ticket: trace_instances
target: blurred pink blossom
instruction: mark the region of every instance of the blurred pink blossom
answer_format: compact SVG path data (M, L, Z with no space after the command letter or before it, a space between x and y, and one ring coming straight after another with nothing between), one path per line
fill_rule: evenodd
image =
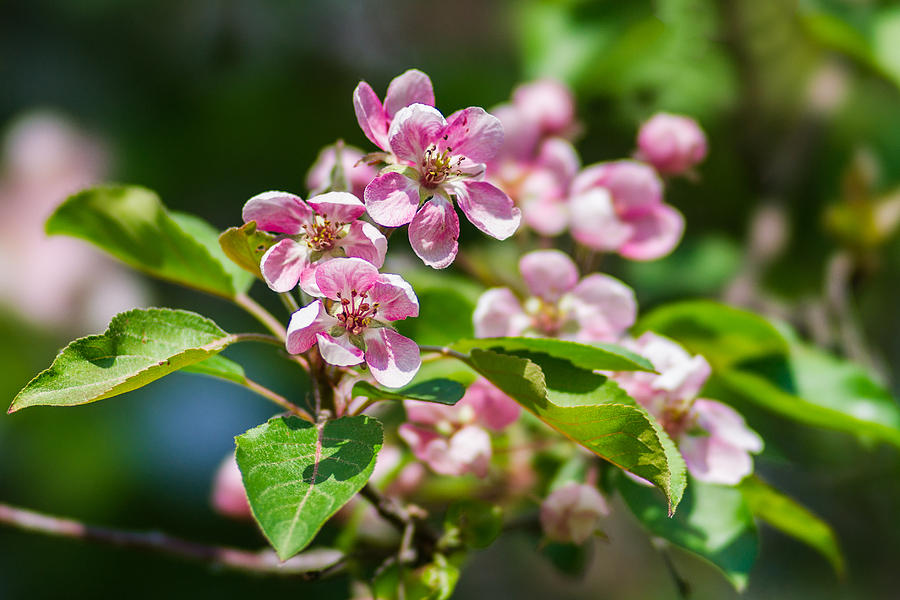
M657 113L641 126L637 139L639 158L651 164L662 174L675 175L686 173L705 159L707 152L707 142L705 134L696 121L688 117L666 113Z
M366 185L377 176L377 171L373 166L360 162L364 155L362 151L352 146L343 145L340 151L342 169L351 193L358 198L362 198ZM323 148L307 174L306 185L310 191L310 195L314 196L330 190L332 184L331 177L336 163L337 145L331 145Z
M597 530L600 518L609 514L609 509L605 500L594 486L574 482L570 482L555 490L543 501L540 511L541 524L546 537L556 542L582 544Z
M242 480L242 476L235 459L235 454L231 453L223 459L215 475L211 499L212 506L216 511L225 516L237 519L247 519L251 517L251 512Z

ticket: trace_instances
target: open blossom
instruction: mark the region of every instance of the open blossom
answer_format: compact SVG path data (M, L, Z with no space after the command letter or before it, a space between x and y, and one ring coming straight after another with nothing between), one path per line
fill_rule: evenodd
M423 104L413 104L396 112L388 134L389 144L398 164L372 181L365 190L365 203L370 216L381 225L395 228L409 223L408 234L413 250L426 264L435 268L445 268L453 262L458 249L459 221L452 203L454 198L465 215L479 230L498 239L506 239L517 230L521 216L519 210L505 193L491 183L482 180L485 172L484 162L493 156L502 143L503 133L499 120L478 107L470 107L454 113L447 119L433 107ZM428 200L420 208L422 199Z
M519 268L531 296L522 303L509 288L493 288L486 291L479 299L473 316L476 335L480 337L531 336L555 337L585 342L617 340L625 330L635 322L637 308L634 293L630 288L613 277L597 273L586 276L580 280L577 267L567 255L557 250L537 250L524 255L519 262Z
M500 431L517 420L522 408L514 401L484 378L480 378L469 386L463 398L453 406L421 401L404 401L409 422L400 426L398 433L409 445L417 458L429 465L431 469L440 474L456 476L471 473L483 478L487 473L492 453L490 437L486 429Z
M341 163L344 177L351 193L358 198L362 197L366 186L377 174L377 170L372 166L360 161L364 156L362 151L352 146L344 146L340 149ZM333 182L331 180L338 152L336 145L329 145L322 149L307 175L306 183L311 195L321 194L332 186Z
M548 78L519 85L513 92L511 101L494 107L490 112L499 118L503 126L505 134L505 141L497 157L497 161L515 160L526 161L533 157L542 141L550 137L568 138L575 128L575 105L573 93L562 83Z
M606 501L594 486L573 482L569 482L552 492L542 503L540 511L540 519L543 531L548 538L556 542L582 544L597 530L600 518L609 514L609 510Z
M288 352L295 354L307 351L316 343L323 359L331 365L349 366L365 363L377 382L387 387L402 387L414 377L421 363L419 348L413 341L399 334L390 326L391 322L417 316L419 311L418 300L410 285L398 275L380 273L370 262L357 258L337 258L322 263L315 273L316 286L324 300L317 300L292 314L287 333L286 345Z
M688 117L665 113L657 113L641 126L637 139L639 157L653 165L662 174L683 174L704 160L707 152L707 141L704 133L695 120Z
M383 150L390 152L389 129L393 120L400 109L415 103L434 106L435 101L432 83L427 74L415 69L410 69L392 80L389 85L383 104L368 83L360 82L353 94L354 109L359 125L368 139Z
M617 252L626 258L634 260L653 260L669 254L680 240L684 229L684 218L677 210L662 201L663 183L650 165L631 160L621 160L589 166L582 170L572 182L570 206L572 235L580 243L596 250Z
M253 196L245 205L242 214L244 222L256 221L258 229L286 235L266 252L261 259L260 270L268 286L276 292L287 292L299 284L306 293L319 296L315 275L317 268L326 259L346 256L364 259L379 268L383 265L388 241L373 225L357 219L365 213L365 207L357 197L347 192L331 192L315 196L305 202L298 196L286 192L272 191Z
M635 372L619 373L612 375L623 389L657 418L678 446L692 475L700 481L729 485L736 484L753 471L752 453L759 453L763 447L763 440L745 424L743 417L729 406L716 401L697 397L710 374L709 364L701 355L692 356L676 343L648 331L636 340L625 340L622 345L646 357L654 366L658 373Z

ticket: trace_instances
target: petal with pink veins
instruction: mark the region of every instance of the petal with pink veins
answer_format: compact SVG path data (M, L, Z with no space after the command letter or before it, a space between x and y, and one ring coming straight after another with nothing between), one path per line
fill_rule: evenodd
M421 364L419 345L389 328L368 329L365 334L366 347L365 360L375 380L386 387L393 388L401 387L409 383L418 371Z
M464 156L475 162L482 163L487 161L494 157L503 145L503 128L500 120L480 107L470 107L453 113L447 120L447 126L442 135L445 139L440 142L441 149L449 148L452 155Z
M561 296L575 287L579 277L578 268L568 255L558 250L535 250L526 254L519 260L519 270L531 294L551 303L557 301Z
M613 205L612 197L606 189L598 187L573 197L570 202L570 212L571 220L570 227L572 235L578 242L592 249L604 251L615 251L631 237L633 229L631 225L622 221L617 214Z
M464 181L460 184L453 187L460 207L470 222L483 232L499 240L505 240L515 233L519 226L521 219L521 213L509 196L491 183L480 181Z
M447 268L452 263L456 256L458 250L459 222L458 217L451 203L441 196L435 196L422 206L409 225L408 232L410 243L414 251L423 261L427 265L437 269Z
M333 337L326 333L319 333L316 335L319 351L324 361L332 365L339 366L352 366L362 363L364 359L364 351L353 345L348 335L341 335L337 337Z
M389 150L388 137L388 128L389 124L387 116L381 102L369 84L361 81L353 92L353 103L356 116L361 129L368 139L383 150Z
M380 225L388 227L396 227L409 223L414 217L420 201L419 188L418 182L397 172L389 172L374 179L367 185L364 193L365 205L366 209L373 220Z
M692 405L692 411L696 416L698 424L712 435L721 439L735 446L746 450L752 453L757 453L763 450L763 439L747 425L743 417L731 407L723 403L698 397Z
M366 210L362 201L351 193L347 192L329 192L312 197L308 200L308 204L319 214L334 222L349 223L357 219L364 214Z
M473 320L476 337L509 337L521 335L530 322L517 297L507 288L490 288L479 297L473 315Z
M604 274L592 274L582 279L574 288L570 296L576 318L582 329L578 337L584 341L615 341L635 322L637 313L637 301L633 290L619 280Z
M255 221L259 230L294 235L300 233L304 224L308 223L312 217L312 210L300 197L286 192L270 191L256 195L245 203L242 212L242 218L245 223Z
M369 300L370 304L378 303L377 318L383 318L392 321L402 320L408 317L416 317L419 313L419 303L416 295L411 285L400 276L395 274L382 274L372 288L369 294Z
M263 256L260 263L260 271L267 285L274 291L281 293L291 291L297 284L303 271L309 264L309 251L308 247L291 239L283 239L271 247Z
M679 440L679 447L691 475L703 482L726 485L736 485L745 477L753 472L753 459L747 451L713 436L699 436L683 435Z
M358 293L369 291L379 276L377 268L367 261L357 258L336 258L320 263L316 273L316 283L320 291L324 296L333 300L338 300L339 296L343 298L350 299L354 291Z
M337 320L328 314L321 301L316 301L296 311L292 315L287 329L286 348L289 353L296 354L308 351L316 341L316 335L321 332L326 331L336 324Z
M417 103L406 107L397 112L391 125L388 134L390 148L397 157L418 166L423 157L426 149L431 144L439 141L443 131L447 124L442 114L432 106Z
M429 77L421 71L416 69L410 69L392 80L389 85L385 96L384 109L388 119L393 118L398 111L407 106L418 103L434 107L435 101L432 83Z
M670 253L678 244L682 236L685 224L684 218L679 211L666 204L659 204L651 211L635 219L629 219L629 223L633 228L632 236L619 248L619 253L626 258L643 261L658 259Z
M360 258L369 262L379 269L383 265L387 248L387 239L380 231L369 223L357 220L351 223L349 231L345 237L340 240L340 245L348 257Z

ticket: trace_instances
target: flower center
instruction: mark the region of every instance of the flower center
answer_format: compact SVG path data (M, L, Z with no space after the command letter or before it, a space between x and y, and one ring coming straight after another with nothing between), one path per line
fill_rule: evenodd
M367 292L358 292L352 289L350 298L343 297L339 291L337 295L341 305L341 312L335 316L339 322L346 330L350 335L360 335L371 323L378 311L379 303L370 304L366 301L367 297Z
M532 323L532 327L539 332L549 337L556 337L560 332L563 326L565 319L565 314L556 303L550 303L536 297L532 297L526 304L526 310L531 317Z
M312 250L323 252L333 249L337 242L342 236L343 223L330 221L325 215L316 215L312 223L303 224L303 228L305 235L305 242Z
M421 164L422 170L421 183L425 188L433 189L445 181L449 176L460 174L459 168L463 160L463 156L459 156L454 167L452 154L452 148L448 147L443 151L439 153L436 144L431 144L426 150Z

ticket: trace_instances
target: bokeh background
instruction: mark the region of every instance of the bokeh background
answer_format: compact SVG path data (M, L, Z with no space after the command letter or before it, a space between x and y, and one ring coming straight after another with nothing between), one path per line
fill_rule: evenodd
M573 86L583 130L577 144L586 164L631 154L638 124L659 109L698 118L709 135L711 152L696 181L676 181L666 197L688 217L686 238L674 255L653 264L603 263L635 288L644 311L663 301L698 296L724 299L793 321L806 336L863 363L897 393L900 358L900 247L895 230L900 214L900 6L874 0L731 0L432 2L415 0L265 2L249 0L6 0L0 6L0 126L5 132L0 193L0 397L9 400L70 338L99 331L115 310L136 305L189 308L211 316L228 331L254 327L240 311L221 301L133 275L76 240L44 240L40 224L70 188L101 179L141 184L157 191L170 208L197 213L222 229L239 223L242 202L262 190L283 189L305 194L304 177L320 147L338 140L369 148L352 115L351 91L363 78L381 94L392 77L413 66L430 74L440 109L498 105L520 81L550 75ZM0 500L113 527L163 530L210 542L256 547L262 542L253 527L224 520L209 509L210 478L237 435L271 415L267 403L225 383L178 374L112 401L66 410L37 408L0 419ZM813 551L763 527L760 557L751 576L746 598L892 598L900 587L900 458L895 450L747 412L748 420L768 441L757 467L764 476L834 525L848 559L848 576L840 582ZM342 599L347 583L341 579L297 588L295 583L217 572L175 560L0 529L0 598L211 597L276 594ZM536 554L533 540L512 535L472 558L454 598L671 598L677 594L664 564L634 520L622 510L605 525L611 541L596 545L587 575L568 579ZM677 565L698 598L723 599L737 596L713 568L688 555L676 554ZM285 391L298 384L273 365L239 348L232 354L257 378Z

